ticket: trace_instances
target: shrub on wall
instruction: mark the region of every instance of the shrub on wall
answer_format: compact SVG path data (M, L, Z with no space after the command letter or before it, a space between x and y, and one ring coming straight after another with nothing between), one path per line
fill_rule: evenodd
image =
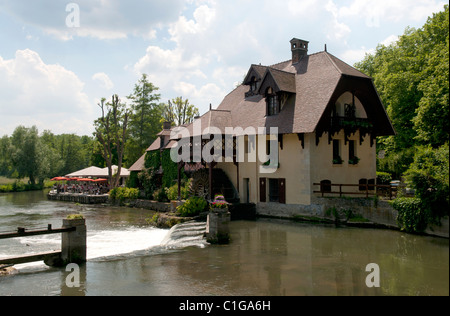
M199 215L201 212L205 210L208 204L206 200L204 198L200 197L191 197L191 198L187 200L184 204L178 207L177 208L177 213L182 217L190 217Z
M411 233L423 233L427 227L430 219L430 215L428 210L423 204L421 200L417 198L398 198L393 202L393 206L398 212L397 222L400 228L405 231Z

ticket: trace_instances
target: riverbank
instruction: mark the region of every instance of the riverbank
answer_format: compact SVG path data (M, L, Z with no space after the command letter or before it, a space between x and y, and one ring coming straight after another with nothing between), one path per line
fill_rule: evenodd
M51 188L56 183L53 181L45 181L43 185L37 184L32 184L24 183L23 181L15 179L10 179L3 177L1 177L0 182L0 193L13 193L33 191L38 191Z

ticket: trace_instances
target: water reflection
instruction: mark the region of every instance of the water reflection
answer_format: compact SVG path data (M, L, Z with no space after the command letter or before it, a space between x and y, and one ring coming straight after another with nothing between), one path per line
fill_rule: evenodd
M194 296L199 295L268 296L336 296L387 295L449 295L449 241L445 239L404 234L396 231L352 228L337 228L333 226L302 224L279 220L260 220L252 222L242 221L230 223L231 241L230 245L221 246L193 247L177 250L170 250L156 247L113 259L98 261L89 261L80 268L81 288L70 288L66 286L66 279L69 273L62 269L49 268L45 271L24 273L0 279L0 295L62 295L66 296L97 295ZM86 208L81 211L88 219L88 229L99 231L114 229L120 230L145 224L145 220L149 215L147 211L115 208L104 208L94 209ZM365 269L370 262L380 265L381 288L368 288L365 281L368 274ZM53 212L61 212L67 205L54 204ZM29 209L37 214L36 207L42 208L35 205ZM37 219L29 222L43 221L47 219Z

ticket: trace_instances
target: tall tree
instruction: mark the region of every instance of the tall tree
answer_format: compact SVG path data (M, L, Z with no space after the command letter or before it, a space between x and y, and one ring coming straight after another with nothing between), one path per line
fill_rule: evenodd
M140 79L135 85L133 93L127 97L131 102L131 108L132 112L130 116L129 127L130 136L127 143L126 150L126 159L129 164L131 164L141 157L150 144L154 141L161 128L162 106L159 102L161 97L159 93L155 93L160 89L148 81L148 76L144 73Z
M16 128L11 137L11 158L13 166L17 172L19 178L29 177L29 184L35 185L37 180L41 184L43 184L44 180L52 173L52 164L57 158L48 146L41 141L36 126L29 128L22 126Z
M113 95L111 103L107 103L104 97L99 104L98 104L102 112L102 116L94 122L95 128L95 135L102 146L102 153L108 169L108 178L110 186L113 188L117 187L119 184L122 167L124 150L125 143L127 139L127 131L130 112L127 108L125 104L120 102L118 95ZM117 164L118 168L117 173L113 176L113 150L116 150L118 159Z
M449 136L449 35L449 6L445 5L444 10L431 16L421 29L408 28L398 41L388 46L379 45L374 55L366 55L365 59L354 66L371 76L395 128L397 135L379 139L379 148L386 150L386 159L379 161L382 171L393 172L400 177L414 160L415 146L430 145L434 148L438 148L448 142Z
M183 97L177 97L171 101L169 100L167 105L165 105L163 115L163 120L168 122L172 122L175 126L179 126L191 123L195 117L199 115L199 110L195 106L190 104L188 99L184 100L183 101Z

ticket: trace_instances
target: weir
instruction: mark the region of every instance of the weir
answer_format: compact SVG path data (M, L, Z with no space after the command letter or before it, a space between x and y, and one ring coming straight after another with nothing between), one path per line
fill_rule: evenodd
M45 264L49 266L61 266L67 263L82 263L86 261L86 239L87 239L85 219L63 219L63 227L60 229L52 229L51 225L48 225L48 230L29 231L27 232L25 228L18 228L17 233L1 234L0 239L4 239L25 237L41 235L62 234L61 245L61 251L48 252L3 259L0 260L0 265L14 265L40 261L44 261Z

